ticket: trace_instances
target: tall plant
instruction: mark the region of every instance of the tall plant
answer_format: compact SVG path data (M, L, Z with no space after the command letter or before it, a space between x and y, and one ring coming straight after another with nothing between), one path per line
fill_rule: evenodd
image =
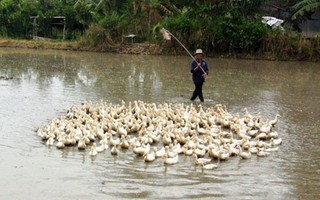
M292 16L292 20L296 20L299 17L306 15L308 13L313 12L319 10L320 10L320 0L302 0L293 6L292 9L294 10L294 14Z
M0 1L0 17L1 25L0 34L11 37L29 37L32 29L31 26L30 19L30 15L33 15L37 13L37 10L39 5L37 1L27 0L19 0L15 1L11 0L4 0Z

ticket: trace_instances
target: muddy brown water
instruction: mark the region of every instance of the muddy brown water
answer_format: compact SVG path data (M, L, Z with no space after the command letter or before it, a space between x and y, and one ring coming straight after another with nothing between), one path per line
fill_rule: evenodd
M253 114L260 112L264 119L274 117L278 112L282 117L276 128L283 140L280 150L272 153L269 157L259 158L254 156L249 160L242 160L236 157L226 162L220 162L217 169L204 171L194 166L190 158L181 156L178 164L166 167L160 159L150 163L146 163L131 152L121 152L116 158L106 151L93 158L88 155L88 151L79 151L73 147L62 150L47 147L35 133L37 128L47 125L53 117L58 117L73 105L79 105L87 99L96 102L103 100L117 105L123 100L127 102L137 100L159 103L169 102L189 104L193 86L189 69L190 57L123 55L99 53L14 49L0 48L0 76L9 78L0 80L0 199L130 199L134 198L157 199L305 199L319 199L320 195L320 117L320 63L296 62L279 62L207 58L210 72L204 85L205 107L220 103L225 104L231 113L242 113L245 106Z

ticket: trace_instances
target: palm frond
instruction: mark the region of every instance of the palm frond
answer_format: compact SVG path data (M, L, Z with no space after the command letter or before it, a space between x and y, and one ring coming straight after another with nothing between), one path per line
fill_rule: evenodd
M308 12L313 12L317 10L320 10L320 0L303 0L296 4L292 7L295 11L295 12L292 16L292 20L294 20L299 17L302 16Z

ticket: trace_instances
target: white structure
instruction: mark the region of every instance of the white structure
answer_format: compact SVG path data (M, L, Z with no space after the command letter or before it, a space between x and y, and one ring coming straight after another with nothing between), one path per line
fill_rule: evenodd
M278 28L278 27L282 29L282 26L281 25L284 21L280 19L274 18L276 17L267 16L263 16L262 19L262 23L266 24L272 27L273 28Z

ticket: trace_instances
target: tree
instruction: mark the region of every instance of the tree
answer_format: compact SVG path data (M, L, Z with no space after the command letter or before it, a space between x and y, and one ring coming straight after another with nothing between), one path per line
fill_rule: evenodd
M2 0L4 1L0 1L0 21L1 23L0 34L11 37L29 37L32 29L31 30L30 16L36 14L39 7L39 5L37 1L29 0Z
M320 10L320 0L303 0L299 2L292 7L293 8L295 12L292 16L292 20L296 20L298 17L302 17L303 16L314 12L318 10Z

